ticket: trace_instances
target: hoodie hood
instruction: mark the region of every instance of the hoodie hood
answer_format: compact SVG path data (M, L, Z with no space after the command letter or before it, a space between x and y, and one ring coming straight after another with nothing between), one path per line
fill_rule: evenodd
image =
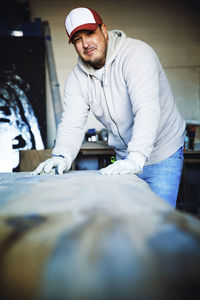
M105 68L107 69L110 65L117 55L119 50L123 44L126 38L126 36L124 32L119 30L115 30L111 31L108 31L108 45L106 59ZM95 71L93 67L85 62L79 57L78 58L78 64L81 69L89 75L94 75L95 73Z

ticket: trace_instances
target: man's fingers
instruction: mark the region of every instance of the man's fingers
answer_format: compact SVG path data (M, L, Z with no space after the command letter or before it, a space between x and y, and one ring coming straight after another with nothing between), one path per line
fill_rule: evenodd
M115 169L114 165L109 165L108 167L104 168L101 169L100 172L102 175L111 175L113 171L113 169Z
M121 175L133 174L132 170L126 169L127 170L124 169L122 170L120 170L119 173Z
M32 175L39 175L43 172L46 173L50 173L53 168L55 164L54 161L53 162L50 158L49 160L42 162L32 173Z
M70 157L57 157L57 156L48 159L40 164L32 173L32 175L38 175L42 173L43 172L47 174L51 173L55 174L63 174L63 172L69 170L69 169L71 165L71 161ZM57 173L54 168L54 167L57 167Z
M63 163L59 163L58 166L58 174L63 174L63 173L65 169L65 165Z
M70 165L69 161L65 160L63 160L59 162L58 165L58 174L62 174L65 172L63 171L68 171L70 169L71 163Z
M100 170L100 173L103 175L118 175L133 174L137 174L138 172L138 168L134 162L130 160L120 160L109 166Z
M44 172L46 173L50 173L52 169L55 165L54 161L52 160L48 160L50 161L46 162L46 165L44 167Z
M42 172L45 165L45 162L43 162L30 174L34 175L38 175L42 173L40 172Z
M112 168L111 168L107 171L107 175L117 175L121 174L122 168L120 166L116 166Z

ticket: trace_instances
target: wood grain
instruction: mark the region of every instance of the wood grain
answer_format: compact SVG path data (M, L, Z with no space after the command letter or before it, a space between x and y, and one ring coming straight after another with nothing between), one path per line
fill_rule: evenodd
M4 174L0 174L0 293L3 299L37 299L102 300L127 300L131 299L142 300L194 299L199 291L200 277L200 222L195 217L174 210L166 203L152 192L146 183L134 175L112 176L104 176L95 171L72 171L62 175L54 175L32 176L28 172Z
M20 151L20 158L19 171L22 172L32 171L35 170L40 163L51 157L52 150L50 149L41 150L37 150L31 149L33 150L28 150Z

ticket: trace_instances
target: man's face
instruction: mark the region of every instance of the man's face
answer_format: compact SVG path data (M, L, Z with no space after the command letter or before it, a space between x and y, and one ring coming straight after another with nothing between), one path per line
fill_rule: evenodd
M79 31L75 33L72 39L72 42L78 54L85 62L90 64L91 65L96 69L98 69L104 66L106 58L107 49L108 37L108 33L105 25L103 24L100 29L98 26L95 31L83 30Z

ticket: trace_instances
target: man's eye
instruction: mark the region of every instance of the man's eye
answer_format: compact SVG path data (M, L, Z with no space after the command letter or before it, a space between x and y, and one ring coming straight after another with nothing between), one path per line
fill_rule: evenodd
M72 40L74 41L73 42L75 43L79 41L80 39L81 38L76 38Z

